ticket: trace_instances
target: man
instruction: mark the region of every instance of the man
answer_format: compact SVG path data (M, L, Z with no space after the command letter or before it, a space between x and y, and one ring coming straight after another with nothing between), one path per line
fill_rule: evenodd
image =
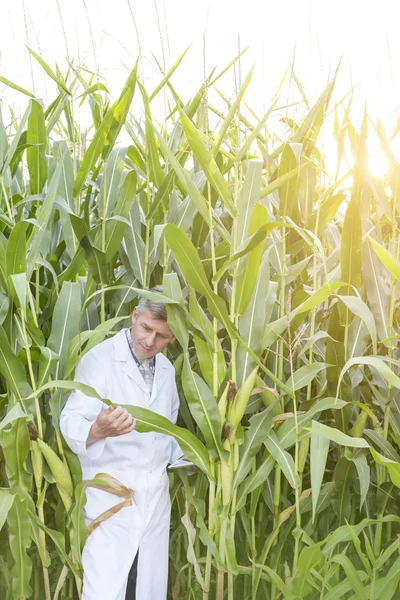
M104 521L88 536L82 555L84 574L82 600L165 600L167 592L169 528L170 524L170 498L166 466L180 457L183 453L173 438L157 433L140 433L135 430L135 421L127 411L120 406L113 408L76 390L70 396L61 415L60 422L61 431L70 448L79 456L85 481L93 478L99 473L107 473L135 492L132 505L125 507ZM143 407L158 413L176 423L179 403L173 366L161 352L175 338L168 325L165 304L142 298L132 314L132 327L99 344L84 355L76 370L76 381L90 385L104 398L110 399L113 403ZM84 513L88 524L105 511L121 502L121 498L105 491L89 487ZM133 570L137 563L136 593L130 590ZM162 289L158 286L150 291L161 293Z

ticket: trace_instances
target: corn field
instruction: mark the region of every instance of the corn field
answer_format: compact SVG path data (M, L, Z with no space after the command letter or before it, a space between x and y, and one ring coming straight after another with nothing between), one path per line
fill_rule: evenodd
M101 483L82 481L79 462L60 436L58 420L64 402L74 386L94 396L96 391L73 382L74 370L83 353L127 325L140 293L162 283L169 324L177 339L167 352L175 367L180 397L179 427L147 409L127 407L137 421L137 431L156 431L174 436L197 470L192 476L182 469L170 473L172 508L169 580L170 600L300 600L388 600L399 597L400 567L400 457L399 262L400 169L381 125L365 115L360 128L352 126L350 94L333 102L337 73L311 106L293 70L289 70L264 116L257 116L245 100L253 70L240 82L232 99L219 92L220 79L241 64L238 56L222 71L209 73L193 98L180 98L172 83L183 54L167 73L160 68L159 83L152 91L142 85L139 63L135 64L118 99L112 101L106 86L87 70L73 65L64 74L30 51L46 72L56 95L47 107L15 83L0 77L0 81L26 94L26 113L0 124L0 595L1 599L71 600L81 598L81 553L87 533L82 515L86 486ZM367 167L369 133L377 137L390 165L384 178L373 177ZM330 125L337 147L337 170L333 178L326 170L320 132ZM76 114L81 103L91 112L92 125L81 132ZM163 124L152 116L153 100L162 98L167 108ZM282 137L269 125L277 113L289 115L281 119ZM290 106L284 97L289 85L297 99ZM129 144L116 143L123 128L129 137Z

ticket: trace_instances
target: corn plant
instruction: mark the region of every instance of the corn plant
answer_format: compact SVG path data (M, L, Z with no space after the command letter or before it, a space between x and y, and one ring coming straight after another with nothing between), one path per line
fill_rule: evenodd
M72 599L81 597L81 553L87 534L82 515L87 485L111 490L116 483L105 479L82 481L79 464L60 436L58 421L65 398L74 387L95 396L95 390L73 382L74 370L83 353L128 324L138 296L161 282L170 324L177 341L167 350L176 370L181 403L178 426L148 410L127 406L141 431L157 431L175 437L198 470L190 476L183 470L171 474L172 518L169 598L174 599L386 599L395 598L399 590L399 515L400 459L397 448L400 439L398 353L398 214L399 166L391 152L389 140L379 123L371 126L366 113L359 132L351 122L351 97L332 103L337 72L311 106L293 70L286 74L266 113L259 119L245 101L252 69L230 99L218 90L222 75L239 67L240 55L220 72L207 75L192 99L180 99L172 80L185 53L165 73L160 67L160 84L148 91L141 82L139 63L135 64L119 97L112 103L105 85L72 63L64 75L30 50L53 82L56 97L46 106L15 83L0 79L28 96L26 112L6 126L0 117L0 357L1 391L0 587L2 598ZM351 153L347 174L340 178L327 175L318 136L332 111L340 171ZM378 180L367 169L367 139L372 134L378 138L390 166L386 177ZM169 110L162 127L153 116L153 100L161 93ZM87 132L79 131L79 105L83 103L90 109L94 123ZM283 113L284 139L275 132L273 117L276 111ZM297 90L298 101L288 107L284 99L288 85ZM128 146L117 143L123 127L130 138ZM131 109L133 99L143 110Z

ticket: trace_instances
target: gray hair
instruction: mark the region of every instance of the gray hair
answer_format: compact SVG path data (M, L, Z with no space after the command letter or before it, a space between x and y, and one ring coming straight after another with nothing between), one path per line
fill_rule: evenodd
M154 319L163 321L167 321L167 312L165 303L156 301L143 297L141 297L138 304L137 309L137 314L142 314L144 309L148 309L151 313ZM148 291L154 293L163 294L163 289L161 285L158 285L148 290Z

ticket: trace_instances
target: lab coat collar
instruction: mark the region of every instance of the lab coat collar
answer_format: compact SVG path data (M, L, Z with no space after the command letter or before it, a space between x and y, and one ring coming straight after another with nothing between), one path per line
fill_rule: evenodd
M143 378L135 361L130 351L126 338L125 330L122 330L113 337L114 347L114 360L125 363L123 370L140 388L149 397L148 391ZM161 354L157 354L155 358L155 373L151 396L149 399L149 405L155 400L157 394L162 388L164 380L167 376L168 370L168 360Z

